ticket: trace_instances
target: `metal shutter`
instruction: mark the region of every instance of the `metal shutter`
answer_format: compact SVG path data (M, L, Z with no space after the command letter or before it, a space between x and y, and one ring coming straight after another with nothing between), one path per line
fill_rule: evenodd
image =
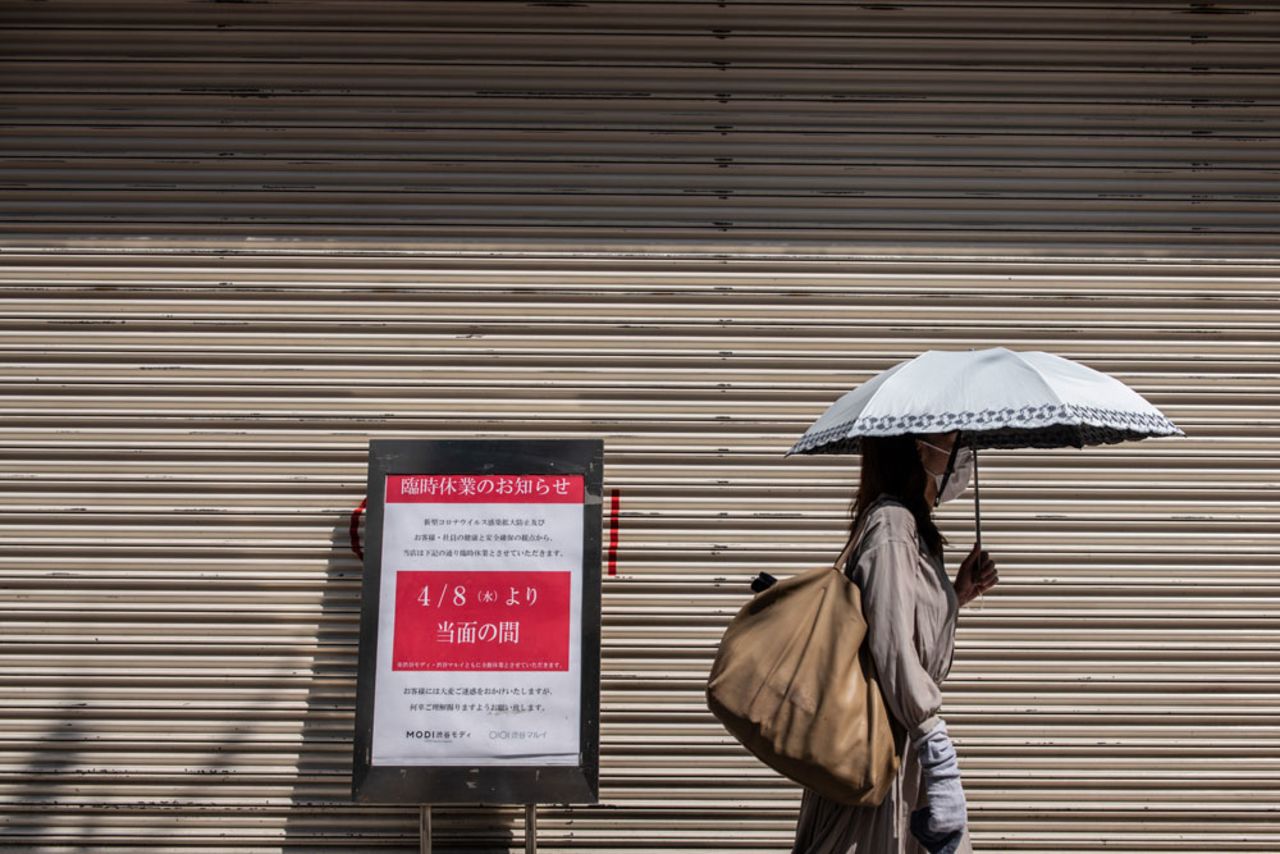
M622 490L619 577L605 581L602 805L539 811L543 850L786 850L795 818L796 790L742 754L704 710L700 688L716 642L756 570L800 571L839 551L854 461L780 455L839 392L923 348L1005 345L1078 357L1133 384L1189 432L1189 438L1069 452L989 453L982 459L987 542L1002 562L1002 588L963 616L945 712L959 743L979 851L1272 851L1280 847L1280 688L1277 684L1280 276L1276 258L1279 10L1262 3L656 3L14 2L0 14L0 544L0 843L30 850L268 851L291 847L415 849L416 813L348 804L359 566L346 550L346 515L360 497L369 437L604 436L607 488ZM521 841L518 809L440 810L439 850L504 849ZM971 537L964 499L940 513L958 556Z

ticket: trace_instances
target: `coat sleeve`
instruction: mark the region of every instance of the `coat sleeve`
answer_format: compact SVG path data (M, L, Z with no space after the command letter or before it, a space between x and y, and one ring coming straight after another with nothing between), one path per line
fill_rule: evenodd
M937 714L942 704L941 690L926 670L918 654L915 636L915 575L918 547L912 540L894 538L879 541L863 551L856 564L856 574L862 590L862 603L872 661L875 666L886 705L913 741L931 731L941 721Z

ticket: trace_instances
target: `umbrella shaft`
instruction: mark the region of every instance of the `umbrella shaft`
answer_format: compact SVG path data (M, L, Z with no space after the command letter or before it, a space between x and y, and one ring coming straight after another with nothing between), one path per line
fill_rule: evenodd
M980 502L979 479L979 471L978 452L976 448L972 451L972 474L974 490L975 529L976 535L976 547L980 553L982 548L981 539Z

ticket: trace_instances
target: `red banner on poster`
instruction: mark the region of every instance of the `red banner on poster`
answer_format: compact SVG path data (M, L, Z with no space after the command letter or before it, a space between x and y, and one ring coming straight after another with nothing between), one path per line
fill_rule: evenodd
M392 670L445 671L565 671L569 666L571 572L437 571L401 571L397 573Z
M580 475L388 475L386 479L386 502L391 503L517 503L556 504L584 502L584 478Z

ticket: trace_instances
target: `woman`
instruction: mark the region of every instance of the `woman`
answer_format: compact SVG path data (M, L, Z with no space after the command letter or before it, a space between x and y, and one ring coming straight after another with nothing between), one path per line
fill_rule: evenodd
M932 507L961 493L967 485L972 463L967 448L952 454L956 433L862 439L860 484L854 501L850 559L844 569L861 589L870 655L893 725L900 770L887 798L877 807L851 807L829 801L808 790L804 793L793 854L920 854L931 851L970 853L965 802L955 752L939 712L942 702L940 687L951 667L957 609L998 582L995 565L986 552L971 552L962 562L954 583L947 576L942 558L944 539L932 519Z

